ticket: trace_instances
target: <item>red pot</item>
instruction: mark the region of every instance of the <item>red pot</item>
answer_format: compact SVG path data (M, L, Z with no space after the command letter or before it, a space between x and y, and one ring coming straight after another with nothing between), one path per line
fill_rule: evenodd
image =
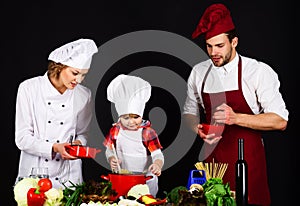
M146 181L152 178L152 176L151 175L147 176L144 174L118 174L113 173L107 175L109 176L101 175L101 179L102 178L111 182L112 184L112 189L113 189L117 192L117 196L113 198L115 198L116 199L121 196L127 196L128 191L134 186L138 184L146 184Z
M68 145L64 147L66 148L66 150L70 155L81 158L95 158L97 153L101 152L101 150L99 149L94 148L86 146L80 145Z

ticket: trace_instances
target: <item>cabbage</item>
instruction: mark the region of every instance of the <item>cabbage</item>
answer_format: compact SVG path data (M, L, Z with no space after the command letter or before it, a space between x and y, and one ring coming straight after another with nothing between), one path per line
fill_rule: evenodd
M35 188L39 185L38 184L39 179L37 178L25 178L20 181L14 186L14 198L15 200L18 204L18 206L27 206L27 193L30 188Z
M128 191L127 196L131 196L137 199L139 199L141 196L150 194L149 188L147 184L138 184L134 186Z

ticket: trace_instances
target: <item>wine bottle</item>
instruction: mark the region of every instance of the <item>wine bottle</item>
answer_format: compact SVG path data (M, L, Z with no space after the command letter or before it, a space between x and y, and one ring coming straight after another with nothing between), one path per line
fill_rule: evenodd
M237 206L244 206L248 205L248 166L246 161L244 157L244 139L240 138L239 140L238 138L238 158L235 164L236 182L236 200Z

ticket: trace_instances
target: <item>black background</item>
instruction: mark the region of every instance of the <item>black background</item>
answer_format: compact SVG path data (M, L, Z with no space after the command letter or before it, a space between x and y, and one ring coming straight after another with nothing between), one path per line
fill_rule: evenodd
M14 205L13 186L18 167L19 153L14 141L14 128L15 100L18 84L25 79L35 76L45 74L48 54L55 48L69 41L84 37L94 39L99 46L115 37L129 32L149 29L173 32L189 39L206 7L212 3L219 2L225 3L229 7L239 34L239 43L238 50L240 54L261 60L270 65L278 74L281 84L281 91L290 112L288 129L283 132L265 132L264 136L268 166L269 182L271 191L272 205L285 205L295 197L296 192L291 188L299 184L295 165L298 163L297 154L297 126L295 121L300 111L296 106L296 97L299 93L296 83L296 74L298 62L292 50L296 46L294 36L296 21L295 6L287 1L245 1L171 0L159 0L145 1L122 0L117 1L82 1L78 2L52 1L45 3L32 3L28 2L16 3L7 3L1 6L1 84L3 97L2 104L2 140L1 157L3 165L1 173L0 185L1 189L0 198L1 205ZM164 171L160 179L160 195L176 186L186 184L189 171L197 160L195 153L201 145L200 140L196 140L189 153L174 166ZM173 63L174 59L164 56L160 57L156 54L146 54L147 63L137 64L131 59L124 62L130 62L130 67L151 64L167 67ZM92 160L85 160L84 165L84 179L97 178L103 173L108 172ZM161 98L157 98L157 103L151 101L150 105L159 104L167 110L167 106L162 103ZM190 68L186 68L182 75L186 77ZM107 129L110 124L109 120L103 126ZM161 95L168 96L167 94L157 94Z

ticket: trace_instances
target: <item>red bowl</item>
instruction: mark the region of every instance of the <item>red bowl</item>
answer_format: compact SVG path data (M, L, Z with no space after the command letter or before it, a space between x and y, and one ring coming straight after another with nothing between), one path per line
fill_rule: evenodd
M94 148L86 146L80 145L66 145L65 147L67 152L71 155L76 157L83 158L95 158L97 153L101 152L101 150L99 149Z
M223 132L224 128L224 125L212 125L203 123L202 126L203 131L206 135L211 134L213 134L214 133L216 137L221 136Z

